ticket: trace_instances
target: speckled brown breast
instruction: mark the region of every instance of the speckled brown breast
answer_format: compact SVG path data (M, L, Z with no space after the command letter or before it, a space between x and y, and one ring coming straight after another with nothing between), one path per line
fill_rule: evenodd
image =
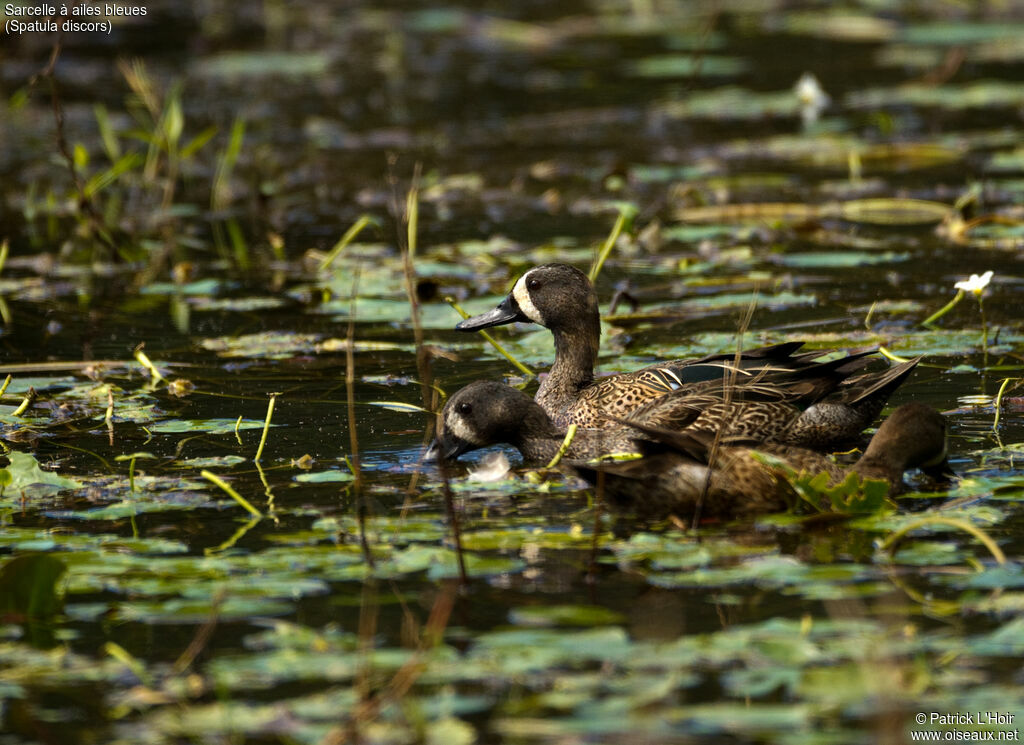
M557 424L564 426L574 423L581 427L594 428L606 428L620 426L611 417L623 418L636 409L680 388L678 378L667 368L646 368L636 372L622 374L599 380L583 389L573 403L563 412L548 412Z

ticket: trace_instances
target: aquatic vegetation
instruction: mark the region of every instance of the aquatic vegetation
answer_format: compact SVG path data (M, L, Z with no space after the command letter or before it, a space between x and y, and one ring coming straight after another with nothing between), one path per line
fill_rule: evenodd
M980 298L986 288L992 279L993 273L990 269L982 275L972 274L968 280L957 281L954 285L956 289L971 293Z
M794 92L799 100L801 116L805 129L816 123L820 115L830 104L831 99L821 86L817 78L811 73L805 72L794 86Z
M969 293L975 297L978 303L982 324L982 346L987 364L988 348L988 324L986 319L983 301L983 295L993 276L994 272L990 270L981 275L972 274L969 279L958 281L954 284L957 294L947 304L923 321L922 325L931 328L935 328L934 323L951 310Z
M267 3L242 10L217 0L196 9L150 0L151 15L104 38L66 38L54 67L0 103L0 316L4 354L0 423L0 727L11 742L32 742L58 725L67 742L515 742L728 740L771 743L905 741L919 712L993 711L1024 718L1024 690L1013 662L1022 654L1023 326L1013 293L1020 287L1024 174L1019 128L1021 29L1011 4L813 7L786 2L610 3L483 9L461 2L409 9L370 3ZM549 334L518 326L494 331L495 344L451 331L460 316L490 310L530 265L566 261L596 278L603 319L598 373L803 339L812 350L882 346L895 356L927 356L892 403L920 400L946 414L957 484L890 500L869 484L793 479L804 504L842 503L842 512L803 508L733 523L634 523L609 515L597 493L555 470L500 463L490 481L468 478L482 463L443 472L420 462L428 424L445 396L482 377L534 390L553 354ZM4 70L9 89L48 66L50 39L11 37ZM819 92L793 90L802 69L813 70L832 96L826 110ZM952 291L975 300L935 315ZM146 63L108 64L113 48Z
M66 138L79 136L64 125L63 103L54 80L50 81L59 141L71 185L56 172L32 184L21 211L32 235L36 221L46 221L49 241L68 240L83 263L93 263L117 257L126 261L150 261L149 276L169 260L182 261L189 241L176 235L184 220L196 218L198 207L182 198L183 187L191 184L191 176L202 168L200 154L219 132L217 126L207 126L187 140L184 91L180 80L162 90L142 60L121 63L120 71L132 95L126 99L125 114L112 115L103 103L93 107L104 163L95 163L92 149L80 140L71 145ZM219 155L210 189L212 209L222 211L228 208L231 176L244 136L244 123L237 119L229 134L227 148ZM236 235L234 258L242 268L247 265L246 251ZM229 256L220 225L215 223L215 244L223 256ZM237 224L228 220L226 232L237 235ZM57 44L51 65L55 63L62 49ZM128 116L134 121L130 128L123 123Z

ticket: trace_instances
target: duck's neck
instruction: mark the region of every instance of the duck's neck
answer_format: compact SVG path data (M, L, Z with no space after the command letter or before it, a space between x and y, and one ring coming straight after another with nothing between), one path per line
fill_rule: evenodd
M884 480L888 482L893 489L898 491L902 485L904 467L891 456L873 449L869 446L863 456L852 466L852 470L858 473L862 478Z
M513 444L520 452L526 462L545 464L551 461L557 452L565 437L565 433L556 426L549 416L537 407L535 411L531 411L526 414L518 432L516 440Z
M564 413L576 400L580 391L593 382L595 367L597 363L600 335L600 321L596 306L587 309L579 324L567 329L553 330L555 346L555 360L548 375L541 384L534 399L558 424L564 424Z

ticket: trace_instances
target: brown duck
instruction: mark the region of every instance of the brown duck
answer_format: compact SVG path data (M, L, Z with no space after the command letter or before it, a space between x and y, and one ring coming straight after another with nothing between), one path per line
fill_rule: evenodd
M845 471L826 457L812 451L775 442L752 445L743 423L763 406L775 407L767 390L762 393L766 400L737 401L713 464L709 462L714 434L692 427L706 410L707 397L678 393L665 398L659 424L673 426L673 431L648 425L633 417L619 421L614 429L578 429L565 454L568 463L580 476L596 484L600 477L605 494L616 508L649 517L692 513L705 490L702 515L724 518L785 509L790 491L782 473L759 462L752 454L755 449L782 459L795 471L826 472L835 480L845 476ZM467 451L505 442L517 448L529 463L547 463L556 455L566 436L537 403L520 391L501 383L478 381L460 390L444 405L440 430L426 457L453 460ZM864 477L885 479L896 493L901 488L903 470L913 467L945 464L944 419L930 408L914 403L899 408L881 427L862 458L851 468ZM641 456L630 461L590 462L613 454Z
M634 440L644 454L640 459L615 462L573 461L567 464L589 483L599 484L605 497L617 510L633 512L641 517L658 518L673 514L688 520L700 507L700 516L725 519L782 511L796 499L786 468L798 474L828 474L830 487L840 483L852 472L864 479L884 480L889 486L889 497L905 491L904 471L918 467L931 477L944 480L953 474L946 460L945 420L939 413L920 403L908 403L897 408L881 425L858 461L846 469L818 452L777 443L757 443L726 438L715 451L712 435L696 431L674 432L632 424L651 440ZM781 466L768 465L758 453L775 457Z
M556 263L534 267L519 278L511 292L495 309L460 322L455 329L471 331L519 321L537 323L551 330L555 344L555 362L536 393L535 400L558 426L577 425L590 428L615 426L610 417L622 417L662 396L683 389L720 395L727 371L733 371L734 386L764 379L767 374L774 383L784 381L786 376L814 365L812 359L823 355L819 352L795 354L803 342L792 342L743 352L736 368L733 354L713 355L698 359L663 362L634 372L594 379L600 336L600 318L596 292L587 276L571 266ZM894 390L904 381L920 359L915 359L879 373L868 373L847 380L828 401L822 401L806 410L799 426L806 439L794 443L825 450L852 439L873 422ZM850 376L868 363L863 354L852 356L846 372Z

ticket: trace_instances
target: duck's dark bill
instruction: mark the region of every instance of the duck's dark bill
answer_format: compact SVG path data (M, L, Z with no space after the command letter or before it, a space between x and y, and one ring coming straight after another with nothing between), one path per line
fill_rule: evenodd
M468 318L456 325L455 329L462 331L472 331L515 322L519 321L528 322L529 320L521 311L518 304L510 294L495 308L482 314Z
M434 439L424 456L424 461L435 461L440 460L453 461L463 454L473 448L471 444L457 437L451 436L446 433Z

